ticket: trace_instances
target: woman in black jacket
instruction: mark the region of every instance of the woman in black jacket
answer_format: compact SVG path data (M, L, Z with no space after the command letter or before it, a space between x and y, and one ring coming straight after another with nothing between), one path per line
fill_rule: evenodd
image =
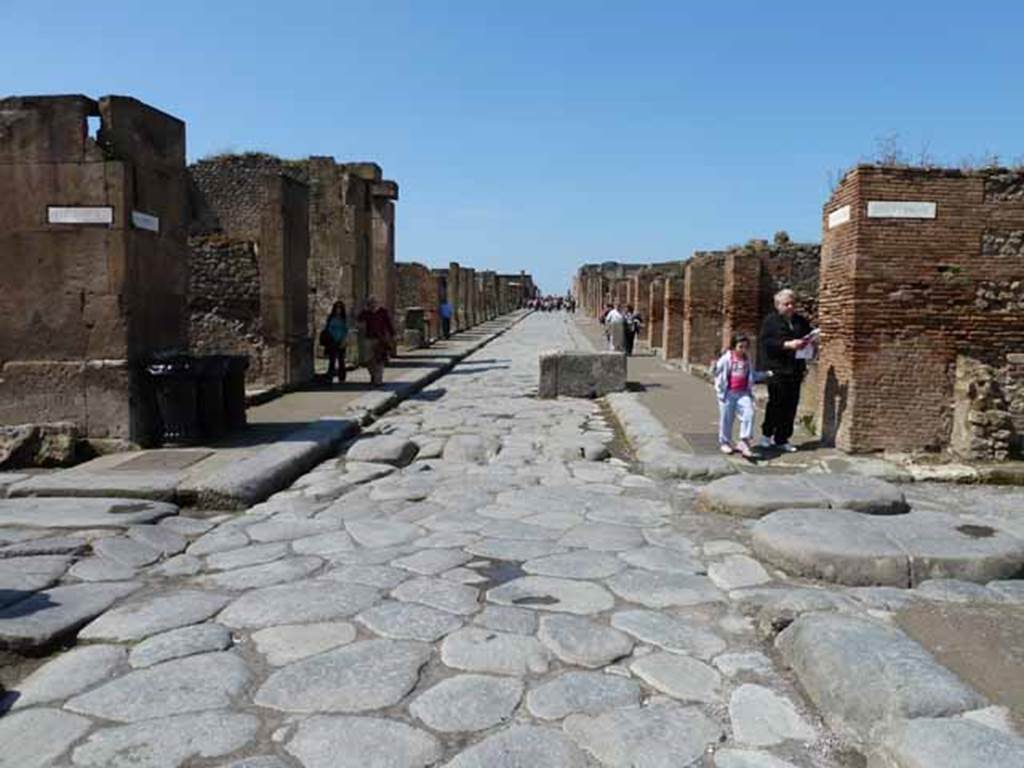
M796 313L795 293L786 288L774 296L776 311L765 318L762 324L760 335L760 368L772 372L768 384L769 397L763 422L761 448L774 448L791 453L798 448L788 443L793 433L802 380L806 369L805 361L796 357L796 352L810 344L811 325L804 317Z

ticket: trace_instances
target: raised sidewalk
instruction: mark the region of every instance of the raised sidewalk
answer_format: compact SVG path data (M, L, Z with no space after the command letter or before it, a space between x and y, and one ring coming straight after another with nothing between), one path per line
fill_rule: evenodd
M389 362L383 387L371 390L366 369L351 370L345 384L316 386L294 391L247 410L249 427L208 445L109 454L69 469L32 476L6 486L8 496L66 496L144 498L207 509L243 509L268 497L329 456L345 440L357 434L364 425L448 372L453 366L522 320L530 312L521 310L484 323L422 349L404 351Z

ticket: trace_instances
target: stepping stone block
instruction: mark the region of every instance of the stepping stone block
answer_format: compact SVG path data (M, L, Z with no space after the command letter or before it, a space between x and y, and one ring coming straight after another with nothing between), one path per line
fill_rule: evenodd
M752 528L752 546L759 557L793 575L806 576L852 586L875 586L913 587L926 580L942 578L984 583L992 580L1013 578L1024 566L1024 541L991 526L971 523L960 517L940 512L911 512L904 515L878 516L838 509L787 509L775 512L758 521Z
M601 397L609 393L625 391L626 385L626 356L620 352L597 352L556 351L540 354L540 376L538 396L544 400L561 396L592 398Z
M897 721L906 719L950 716L986 706L985 700L929 655L925 649L897 629L862 618L829 614L807 614L797 619L777 637L776 646L784 661L796 674L804 690L833 729L861 744L872 743L882 731Z
M889 483L871 478L841 475L759 476L735 475L713 481L700 491L697 498L697 505L700 510L748 518L759 518L780 509L813 508L847 509L869 514L880 515L902 514L908 511L909 507L902 492Z

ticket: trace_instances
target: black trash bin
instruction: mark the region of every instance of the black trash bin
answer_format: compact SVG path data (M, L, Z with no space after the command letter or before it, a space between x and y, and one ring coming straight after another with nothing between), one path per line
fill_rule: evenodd
M222 437L226 431L227 423L224 392L224 383L228 368L227 356L218 355L196 358L199 429L203 436L208 439Z
M223 384L223 394L227 428L231 430L243 428L247 425L245 398L245 374L249 364L248 357L243 355L224 356L226 363L226 373Z
M156 435L157 442L165 445L186 444L196 443L200 436L195 360L189 357L181 356L151 363L146 368L153 385L159 420L159 425Z

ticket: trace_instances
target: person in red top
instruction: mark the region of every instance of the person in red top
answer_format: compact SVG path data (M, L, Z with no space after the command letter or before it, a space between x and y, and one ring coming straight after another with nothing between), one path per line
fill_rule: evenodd
M721 452L728 454L733 452L732 440L733 422L738 410L740 417L740 439L736 447L744 457L751 458L753 454L750 442L752 437L755 412L753 394L753 384L766 376L754 372L749 353L750 339L743 335L734 335L730 341L730 347L715 363L715 387L720 406L720 422L719 441Z
M395 332L391 318L387 308L379 305L374 297L370 296L367 300L365 307L359 314L357 318L363 329L366 351L366 363L370 376L372 385L377 386L383 383L383 373L384 367L393 349Z

